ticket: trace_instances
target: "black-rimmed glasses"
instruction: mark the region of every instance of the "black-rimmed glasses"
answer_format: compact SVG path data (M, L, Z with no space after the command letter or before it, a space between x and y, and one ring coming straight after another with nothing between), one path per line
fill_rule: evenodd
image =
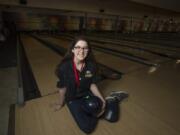
M79 51L82 50L86 52L90 49L88 47L84 47L76 46L73 48Z

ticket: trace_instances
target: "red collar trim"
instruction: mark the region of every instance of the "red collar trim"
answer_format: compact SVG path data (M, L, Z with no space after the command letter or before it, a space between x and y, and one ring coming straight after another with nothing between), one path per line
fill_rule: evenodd
M75 81L78 88L80 85L79 75L77 70L76 65L73 59L73 69L75 77ZM81 67L81 72L82 70L83 69L85 64L83 63Z

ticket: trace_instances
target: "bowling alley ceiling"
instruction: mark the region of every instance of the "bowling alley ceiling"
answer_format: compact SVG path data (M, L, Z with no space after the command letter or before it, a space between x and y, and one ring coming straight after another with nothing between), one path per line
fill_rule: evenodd
M165 9L172 10L178 12L180 12L180 0L130 0L130 1L139 3L144 4L155 7L157 7Z
M42 8L53 9L70 10L74 11L75 10L84 11L107 12L105 13L113 11L115 13L120 11L123 10L126 12L126 10L130 10L131 8L135 10L139 10L139 8L143 8L141 9L148 8L154 8L157 10L164 10L171 11L175 12L180 13L180 0L0 0L0 6L5 5L7 9L8 8L12 7L12 6L20 8L18 7L28 8L26 7L33 8Z

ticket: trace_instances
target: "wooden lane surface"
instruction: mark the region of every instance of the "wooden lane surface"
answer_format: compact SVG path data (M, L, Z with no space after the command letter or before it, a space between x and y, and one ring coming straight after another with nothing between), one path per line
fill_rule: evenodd
M139 49L139 50L127 47L112 45L114 44L98 44L98 46L99 46L112 49L119 51L122 51L133 55L136 56L147 59L149 61L154 63L158 63L169 60L171 59L164 57L150 53Z
M117 70L118 71L125 73L131 72L135 70L137 70L141 68L146 67L146 66L129 60L120 58L121 57L118 57L102 52L94 50L93 51L93 52L98 63L99 61L100 63L110 67ZM51 37L40 37L55 44L67 49L70 43L69 41L62 39L59 38L59 39Z
M143 80L146 79L148 80L144 82L145 86L139 85L137 86L143 87L139 89L149 89L149 93L150 91L149 95L151 95L148 99L147 97L148 95L141 97L145 100L149 99L150 100L152 98L152 106L148 105L153 111L153 106L155 110L156 108L159 118L162 114L163 118L164 119L169 119L166 121L170 121L172 124L175 119L174 117L172 118L167 116L167 114L168 114L173 110L172 115L170 116L175 116L177 115L173 115L173 113L177 114L176 113L175 109L177 109L176 102L173 102L173 96L172 98L171 96L169 100L166 100L166 98L168 99L169 97L167 96L172 95L171 89L176 88L173 90L176 90L175 95L176 97L178 91L177 90L177 88L179 88L177 80L180 80L180 78L178 78L178 76L177 72L179 72L177 67L179 66L177 65L175 65L175 61L172 61L168 63L161 66L160 67L155 73L155 77L154 74L148 74L146 67L144 70L143 70L132 73L132 75L138 76L138 80L140 81L134 81L130 82L126 81L127 86L128 85L133 83L131 82L134 82L134 85L139 84L141 84L141 81L145 81ZM166 103L169 106L166 108L165 104L163 105L165 108L163 108L164 115L163 116L161 110L157 109L164 103ZM160 97L154 100L152 97L153 97L153 94L157 95L155 94L159 92L159 94L158 94ZM166 97L161 97L161 93L162 95L167 94L164 96ZM141 91L143 95L143 93L147 94L148 92L143 92ZM165 77L166 78L165 81L162 81ZM168 90L165 93L164 89ZM176 126L176 123L174 123L173 126ZM134 86L131 88L136 88L136 86ZM158 82L159 84L160 85L156 86ZM161 80L162 82L164 82L162 86L161 83L162 85ZM116 86L114 84L112 88ZM178 97L177 97L174 99L178 99ZM160 103L161 99L163 99L162 102L161 101ZM177 66L176 68L173 66ZM154 91L150 90L153 89ZM122 82L121 79L120 82ZM167 109L168 107L169 109L169 110ZM158 92L156 92L157 90ZM137 89L138 91L138 88ZM160 104L157 104L158 103ZM173 106L174 105L176 106Z
M22 35L21 38L23 45L24 45L25 51L33 73L39 89L42 96L50 94L56 92L57 90L56 86L57 78L55 75L55 69L58 64L62 58L62 57L55 53L51 50L44 46L36 40L28 36L26 36Z
M163 57L156 54L155 54L142 50L143 49L146 49L151 51L158 52L158 48L161 53L163 49L164 51L164 48L163 47L159 48L158 46L154 47L155 46L148 46L144 44L140 43L135 43L124 41L118 41L120 42L113 40L115 41L109 39L105 39L99 38L101 39L96 38L92 38L92 37L89 39L96 39L98 42L98 40L103 41L107 41L108 43L108 41L112 42L112 43L110 43L96 44L99 46L108 48L117 50L129 53L134 55L137 56L148 59L149 60L152 62L158 63L161 62L169 60L167 57ZM171 52L172 54L171 50L170 52L165 52L169 54ZM115 43L119 43L119 45L117 44L112 44L114 43L113 42ZM139 48L139 49L136 49L132 47L134 47ZM141 50L140 48L142 48Z
M16 128L15 126L16 135L47 135L51 134L56 135L62 134L69 135L84 135L77 126L68 110L66 106L61 110L57 112L54 112L53 109L48 106L50 101L54 101L54 95L49 95L51 96L44 97L28 102L24 108L16 107ZM110 123L104 120L100 120L96 129L92 135L112 135L116 134L133 135L157 135L161 134L166 135L177 135L180 133L168 124L150 112L146 110L140 105L136 103L132 100L129 101L121 105L121 119L116 123Z
M160 43L148 43L148 42L146 43L138 42L138 39L133 41L133 40L130 39L128 42L128 40L116 39L110 39L109 37L105 38L99 37L98 38L94 37L89 37L92 39L94 39L106 41L114 42L118 43L117 42L123 45L130 45L140 47L147 47L154 48L162 50L166 51L165 50L169 53L174 51L175 52L180 52L180 48L173 47L173 44L171 47L169 43L169 46L165 45L161 45Z
M180 57L180 48L176 48L169 46L170 47L166 46L162 46L158 44L154 44L137 42L129 41L121 40L117 40L98 38L91 37L91 39L94 39L102 41L107 41L114 42L120 44L119 47L123 47L121 45L136 47L138 47L144 49L150 50L159 53L157 52L161 52L161 53L173 56L177 56ZM110 44L109 42L108 44ZM106 45L105 43L104 45Z
M180 93L179 88L180 86L179 82L180 78L180 67L179 65L175 65L173 61L172 62L166 63L159 67L156 72L152 73L153 74L148 74L145 69L140 70L142 71L137 71L130 74L124 75L124 76L121 80L113 81L107 81L109 80L104 81L104 85L100 85L102 86L99 88L104 90L105 95L109 93L110 91L115 90L125 90L129 92L130 94L130 102L128 102L128 108L132 110L125 113L131 113L132 116L135 112L134 117L137 118L137 121L141 121L143 119L143 124L147 125L148 123L153 126L152 129L156 131L157 130L158 131L159 129L159 134L179 134L180 132L180 126L179 128L180 123L179 118L180 120L180 107L178 103L180 102ZM135 110L132 109L134 103L135 104L140 108L143 109L140 111L148 112L149 115L144 117L134 108ZM129 103L130 104L133 105L130 107ZM164 125L161 128L160 125ZM126 117L127 115L123 116ZM143 130L143 127L142 129L139 130Z
M56 135L62 134L67 135L85 135L78 127L72 117L67 107L63 107L60 111L54 112L50 106L49 108L49 103L54 102L54 99L58 99L57 94L53 94L55 95L51 95L32 100L27 102L25 107L22 108L16 107L16 125L15 129L16 135L47 135L51 134ZM119 121L115 123L110 123L102 119L100 119L96 129L91 135L112 135L116 134L131 135L157 135L161 134L166 135L178 135L179 133L170 125L166 123L140 105L134 101L133 102L133 96L129 101L121 104L121 117Z
M180 49L179 48L175 48L171 47L173 48L165 46L160 46L157 44L158 45L150 44L141 43L137 42L139 43L135 42L135 43L128 41L119 41L120 44L124 45L128 45L134 47L139 47L141 48L150 50L156 52L160 52L164 54L172 55L172 56L176 55L174 56L179 56L180 58L179 51L180 53Z
M120 120L116 123L109 123L104 120L100 120L97 127L95 131L92 135L113 135L117 134L130 135L179 135L180 131L179 124L180 126L179 116L180 110L178 106L180 93L178 89L179 87L179 65L175 65L172 61L171 63L161 65L158 70L152 74L148 74L146 71L147 69L140 70L126 75L120 80L115 81L109 80L102 81L99 85L100 89L104 95L108 95L112 90L125 90L130 93L130 96L128 102L123 102L120 106L121 115ZM85 135L77 126L68 110L66 106L61 110L54 113L53 109L49 105L58 99L58 94L56 93L26 102L26 104L24 107L20 107L16 106L15 135L61 135L59 134L68 135ZM46 74L46 79L42 79L44 84L49 83L49 79L52 74ZM34 44L38 46L40 44L31 38L23 37L28 39L27 41ZM52 90L54 86L51 85Z
M26 102L26 105L23 107L16 107L16 132L15 130L16 135L59 135L63 134L70 135L80 135L82 134L79 129L78 131L76 125L72 119L71 115L70 115L68 110L66 106L60 111L55 112L50 106L50 103L52 103L58 98L58 94L54 94L54 95L47 96L36 99Z

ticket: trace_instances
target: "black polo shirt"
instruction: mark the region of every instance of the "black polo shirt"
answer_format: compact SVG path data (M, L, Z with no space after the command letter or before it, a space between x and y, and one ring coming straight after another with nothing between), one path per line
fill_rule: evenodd
M62 64L61 65L58 70L58 75L59 81L57 83L57 87L60 88L66 88L65 101L69 101L77 98L87 94L89 92L90 86L92 83L96 83L96 65L91 62L86 62L85 66L81 72L77 71L79 74L80 85L81 86L77 87L75 79L75 76L73 68L73 63L70 59L69 61L67 61Z

